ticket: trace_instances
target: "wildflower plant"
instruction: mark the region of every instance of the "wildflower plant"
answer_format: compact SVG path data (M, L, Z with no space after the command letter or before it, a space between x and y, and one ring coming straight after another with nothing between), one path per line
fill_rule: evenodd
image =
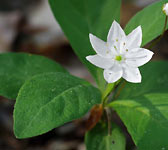
M85 137L85 141L87 150L125 150L126 146L130 150L126 144L126 137L123 130L113 117L116 113L125 126L138 150L168 150L168 61L150 61L153 55L152 48L155 43L162 37L167 28L167 4L168 0L160 0L148 6L132 17L123 30L120 26L120 14L121 0L49 0L52 11L63 30L76 54L84 65L87 67L97 83L96 87L83 79L73 76L59 64L44 57L30 54L16 53L8 53L0 54L0 95L9 99L16 100L14 111L14 132L16 137L20 139L28 138L40 135L45 133L68 122L81 118L89 111L90 115L86 124L87 129ZM149 47L143 48L147 43ZM159 48L155 53L159 53Z

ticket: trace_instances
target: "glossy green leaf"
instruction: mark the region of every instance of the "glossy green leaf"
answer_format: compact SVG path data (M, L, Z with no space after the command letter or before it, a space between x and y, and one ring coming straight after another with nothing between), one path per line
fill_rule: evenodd
M62 125L65 123L79 118L86 114L93 105L101 102L101 96L99 90L95 88L87 82L83 80L67 74L61 73L50 73L46 74L38 75L25 82L25 83L20 90L17 98L14 113L14 131L17 138L26 138L36 136L47 132L54 128Z
M162 12L162 8L164 3L168 2L168 0L161 0L159 1L154 3L145 8L141 11L136 14L127 24L125 29L126 33L129 33L138 26L141 25L143 32L143 41L142 46L143 46L157 37L162 34L165 22L165 18L166 18L165 14Z
M126 145L126 141L124 136L120 129L116 125L112 124L112 128L111 135L108 135L108 129L106 125L104 124L98 123L95 128L88 132L85 137L85 141L87 149L88 150L125 150Z
M143 80L141 84L134 84L128 83L117 101L113 102L109 105L115 109L126 126L133 139L139 150L164 150L168 149L168 141L167 143L168 135L168 79L168 69L167 71L168 62L152 62L142 68L141 73L142 71Z
M156 93L160 91L168 92L168 61L153 61L155 62L150 62L142 67L140 67L140 69L142 76L142 82L137 84L131 83L126 83L125 87L121 93L119 98L121 99L130 98L141 96L148 93Z
M42 56L32 55L33 54L17 53L3 53L5 54L0 54L0 95L10 99L16 99L18 92L20 88L26 80L37 74L51 72L67 72L61 66L53 61L46 58Z
M89 39L89 33L95 34L97 36L102 39L106 40L107 34L109 29L111 25L114 20L119 21L120 15L120 10L121 0L49 0L52 10L56 18L70 42L75 52L83 63L87 66L92 74L95 78L99 86L102 90L104 88L105 82L103 77L102 70L89 63L86 59L86 56L90 55L95 54L95 53L91 46Z

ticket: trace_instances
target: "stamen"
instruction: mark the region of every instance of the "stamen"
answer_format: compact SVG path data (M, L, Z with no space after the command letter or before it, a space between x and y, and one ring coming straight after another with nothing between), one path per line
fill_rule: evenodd
M114 46L115 50L117 50L117 48L118 47Z

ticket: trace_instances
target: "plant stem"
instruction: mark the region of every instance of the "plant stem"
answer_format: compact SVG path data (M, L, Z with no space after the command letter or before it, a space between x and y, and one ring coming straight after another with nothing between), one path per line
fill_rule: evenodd
M163 31L160 37L149 46L149 49L152 49L162 38L163 37L166 30L167 26L168 17L166 15L165 22L164 26Z
M102 102L104 103L109 95L113 90L115 87L115 83L109 83L111 84L107 84L106 90L104 92L102 96Z
M117 99L121 92L125 86L126 85L126 81L124 79L123 82L122 81L121 86L114 97L114 99Z
M105 107L106 117L107 115L108 128L108 135L111 136L111 128L112 130L111 125L111 113L110 109L106 108Z
M103 108L108 100L108 97L115 88L121 81L121 80L116 81L118 82L107 84L106 89L103 94L102 97L102 102Z

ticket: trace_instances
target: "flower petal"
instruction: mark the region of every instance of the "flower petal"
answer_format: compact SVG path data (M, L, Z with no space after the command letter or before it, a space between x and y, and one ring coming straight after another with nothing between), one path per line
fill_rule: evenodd
M140 72L138 68L134 68L130 67L126 66L128 67L124 67L123 76L122 77L129 82L138 83L140 83L142 78Z
M141 46L142 40L142 30L141 26L139 26L131 32L127 37L127 48L130 49L137 48Z
M167 3L165 4L164 4L162 9L166 16L167 15L168 17L168 3Z
M121 40L123 37L124 39L126 35L125 34L125 33L119 24L115 21L113 22L108 34L107 41L108 44L111 45L111 43L117 42Z
M105 80L109 83L113 83L117 81L122 77L123 71L121 67L122 66L116 65L113 66L113 67L109 69L105 69L104 72L104 76Z
M127 65L134 67L138 67L143 65L147 63L152 57L154 53L152 51L142 48L137 48L133 49L127 53L125 62L126 62Z
M107 69L113 66L114 62L114 60L107 58L102 57L98 55L90 55L92 56L87 56L86 59L93 64L98 67L105 69Z
M108 47L106 42L103 41L95 36L91 34L89 34L90 41L93 48L96 52L98 54L101 56L108 57L109 55L109 51L110 51Z

